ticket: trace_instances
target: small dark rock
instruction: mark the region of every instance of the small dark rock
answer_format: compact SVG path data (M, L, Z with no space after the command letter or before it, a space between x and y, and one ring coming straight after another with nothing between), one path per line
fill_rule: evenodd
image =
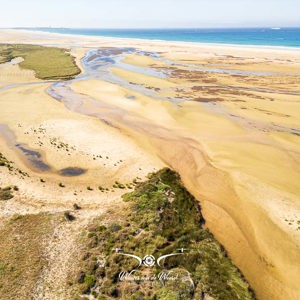
M74 210L79 210L82 208L77 204L76 203L74 204L73 205Z
M75 218L71 213L67 211L67 212L64 213L65 218L67 221L71 221L75 220Z

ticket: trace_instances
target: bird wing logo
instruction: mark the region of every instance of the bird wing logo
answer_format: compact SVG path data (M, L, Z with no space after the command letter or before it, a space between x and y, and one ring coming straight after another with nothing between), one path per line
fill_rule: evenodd
M157 258L157 261L153 255L146 255L142 258L136 255L123 252L122 248L117 248L115 249L114 249L118 254L135 259L136 260L138 264L137 264L136 268L138 268L143 264L147 267L151 267L155 265L155 262L158 266L162 267L161 264L167 258L172 256L176 256L185 254L184 251L188 250L183 248L177 250L179 251L179 252L163 255Z

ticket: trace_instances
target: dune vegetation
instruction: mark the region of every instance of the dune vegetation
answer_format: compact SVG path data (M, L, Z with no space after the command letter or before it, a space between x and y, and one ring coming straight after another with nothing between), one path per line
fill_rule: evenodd
M129 203L129 208L123 219L111 218L109 222L105 220L90 226L86 244L88 245L76 283L80 287L79 292L87 295L92 294L99 299L163 299L167 300L184 299L203 299L209 296L213 299L231 300L238 299L254 299L255 297L239 270L234 266L221 245L217 242L211 233L203 227L204 223L199 203L185 188L182 184L179 175L170 169L166 168L158 172L150 175L148 181L138 184L133 192L124 195L123 200ZM132 253L142 258L146 254L153 254L156 258L162 255L178 252L180 248L187 249L186 253L166 259L161 268L156 264L150 269L142 265L134 274L136 275L145 276L151 272L157 276L161 271L166 270L176 276L179 280L160 280L139 282L139 280L127 281L120 281L119 274L124 270L129 272L135 268L136 261L114 252L116 248L121 248L127 253Z
M67 80L73 78L80 73L80 70L76 64L74 58L70 54L67 49L54 47L48 47L36 45L14 44L2 44L0 47L0 63L8 62L17 57L22 57L24 60L19 64L21 68L32 70L34 71L37 78L45 80Z
M48 214L40 214L32 215L15 215L5 222L0 232L0 299L30 299L29 295L33 290L43 268L47 264L46 259L43 255L43 244L41 240L51 235L55 222L58 218Z

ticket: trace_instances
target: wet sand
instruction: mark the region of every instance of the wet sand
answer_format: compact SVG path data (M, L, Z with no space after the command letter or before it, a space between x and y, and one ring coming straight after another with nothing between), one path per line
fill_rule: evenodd
M63 84L48 83L32 84L39 81L30 72L10 65L0 70L0 123L8 127L14 134L17 142L43 154L46 163L58 172L38 171L30 166L0 134L0 151L29 174L31 178L21 178L1 169L1 185L16 184L21 188L18 197L11 203L1 204L3 218L15 213L26 213L41 210L50 211L63 209L77 202L88 210L102 209L104 205L113 209L119 205L123 190L113 190L112 186L115 180L127 183L165 165L172 167L179 172L186 186L200 201L206 221L206 225L224 246L235 263L242 271L260 299L298 299L300 295L298 282L300 254L300 190L299 185L300 163L300 105L299 96L300 51L158 42L105 38L68 36L20 31L0 30L0 42L21 42L70 47L83 72L77 79ZM85 173L72 177L63 176L59 171L70 167L85 169ZM96 188L101 185L110 189L104 195ZM63 181L66 186L63 193L58 184ZM39 181L41 177L45 179L45 185ZM100 52L89 52L102 48ZM94 191L86 190L89 185Z

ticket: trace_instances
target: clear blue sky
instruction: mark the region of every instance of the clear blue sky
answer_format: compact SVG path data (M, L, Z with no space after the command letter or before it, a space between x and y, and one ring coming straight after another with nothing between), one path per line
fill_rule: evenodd
M0 27L37 27L41 26L64 27L113 28L181 27L222 27L291 26L300 27L300 0L182 0L111 0L107 1L101 0L0 0Z

